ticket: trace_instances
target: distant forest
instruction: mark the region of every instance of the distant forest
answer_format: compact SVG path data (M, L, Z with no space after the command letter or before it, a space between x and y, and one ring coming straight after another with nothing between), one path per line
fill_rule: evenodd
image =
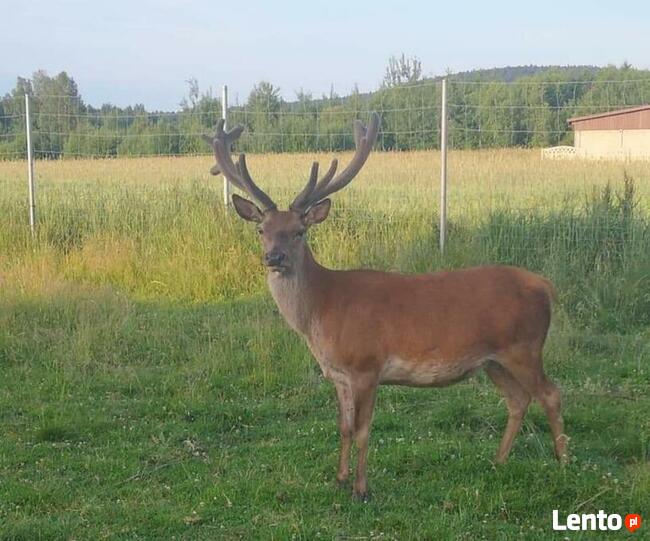
M451 148L533 147L572 143L572 137L566 121L569 117L650 102L650 72L625 64L619 67L549 67L527 66L480 70L448 75L448 104ZM141 104L122 108L107 104L97 107L85 103L73 78L63 71L53 77L39 70L29 78L19 77L13 90L0 99L0 158L20 158L25 156L24 94L31 94L34 147L38 158L205 154L208 149L199 135L212 132L221 112L221 101L210 93L201 92L196 80L189 81L188 96L182 99L178 112L149 111ZM329 95L316 98L301 91L292 102L282 99L279 88L268 82L256 84L245 103L229 108L229 125L240 123L246 125L246 133L237 149L254 152L334 151L353 148L351 122L354 117L366 118L368 111L380 111L382 118L382 132L378 143L384 150L403 150L435 148L439 145L440 101L439 78L422 78L419 61L402 58L391 60L382 87L366 95L353 90L348 96Z

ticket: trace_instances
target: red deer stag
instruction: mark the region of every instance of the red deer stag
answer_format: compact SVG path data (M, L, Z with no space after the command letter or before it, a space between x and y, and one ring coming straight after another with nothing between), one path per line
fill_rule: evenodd
M332 270L319 265L305 240L308 227L326 220L332 203L327 197L348 185L362 168L378 135L379 115L373 114L367 128L358 120L354 126L356 151L348 166L337 174L337 160L333 160L327 172L318 179L318 163L314 162L306 185L286 211L278 210L274 201L253 182L242 153L236 165L231 158L231 146L243 131L240 126L226 133L220 122L214 138L204 137L212 145L217 164L210 170L214 174L223 173L229 181L252 198L257 204L233 194L234 208L244 220L256 222L264 251L264 262L268 270L267 282L274 300L287 323L306 340L325 377L333 382L338 399L341 446L337 483L346 485L349 474L349 457L353 437L359 451L352 495L364 501L369 496L366 469L370 426L378 385L443 386L457 382L483 368L504 396L509 415L505 432L496 456L496 463L505 462L532 398L539 400L549 420L557 459L566 459L566 444L558 388L544 375L542 351L550 322L553 285L545 279L524 269L504 266L489 266L419 275L410 275L369 270Z

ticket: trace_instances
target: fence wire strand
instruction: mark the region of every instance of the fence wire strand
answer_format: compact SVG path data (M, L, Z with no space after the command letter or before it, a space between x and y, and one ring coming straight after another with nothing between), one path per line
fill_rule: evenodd
M294 102L285 102L272 89L255 99L228 107L229 127L241 123L247 128L233 150L255 154L288 154L287 161L295 153L312 155L353 151L352 121L358 119L366 120L372 110L380 113L383 122L375 150L399 153L399 171L381 172L371 194L364 191L364 201L381 200L386 209L377 215L344 193L337 196L341 206L339 224L351 219L378 223L416 204L434 216L438 211L435 196L439 169L435 163L440 143L441 81L428 82L381 89L371 95L353 94L349 96L312 99L307 96ZM516 161L503 165L505 149L533 149L572 144L573 134L567 121L572 117L649 104L650 79L587 81L520 81L510 82L467 81L451 78L448 82L448 145L453 156L448 167L451 181L450 218L460 220L453 205L474 205L487 215L500 208L514 207L537 211L544 194L531 182L517 184L516 204L501 193L491 170L497 163L504 178L515 178L520 172ZM48 168L63 167L67 158L82 159L97 158L211 156L201 136L212 132L222 113L219 98L199 101L180 111L150 112L138 109L93 108L85 104L80 96L37 96L33 98L32 123L37 178L41 161L48 160ZM0 117L0 160L24 160L26 155L24 98L20 97ZM553 233L553 224L537 224L534 235L555 235L557 242L569 243L573 238L566 231ZM459 197L457 189L470 179L487 179L479 191ZM574 232L585 226L595 232L616 227L594 223L575 225ZM430 162L404 151L431 151ZM494 149L494 153L455 154L460 151ZM547 181L551 173L540 172L536 181ZM564 193L576 191L567 177ZM45 191L49 190L47 181L38 184ZM92 189L84 197L93 198ZM525 250L524 241L516 249ZM413 192L404 194L406 186Z

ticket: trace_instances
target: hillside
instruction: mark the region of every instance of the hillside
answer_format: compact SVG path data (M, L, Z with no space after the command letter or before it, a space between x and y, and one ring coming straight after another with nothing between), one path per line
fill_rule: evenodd
M595 66L582 65L578 66L544 66L528 65L526 66L510 66L486 69L479 69L451 74L449 78L462 81L486 81L512 82L524 77L539 76L547 75L555 77L559 75L563 75L565 80L583 80L587 77L592 78L596 76L603 68Z

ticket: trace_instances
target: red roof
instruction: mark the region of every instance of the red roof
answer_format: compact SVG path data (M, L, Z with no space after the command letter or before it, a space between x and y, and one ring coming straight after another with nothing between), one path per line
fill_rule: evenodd
M650 105L643 105L630 108L622 109L606 112L583 116L570 118L566 121L570 124L577 122L596 119L621 115L643 111L650 110Z

